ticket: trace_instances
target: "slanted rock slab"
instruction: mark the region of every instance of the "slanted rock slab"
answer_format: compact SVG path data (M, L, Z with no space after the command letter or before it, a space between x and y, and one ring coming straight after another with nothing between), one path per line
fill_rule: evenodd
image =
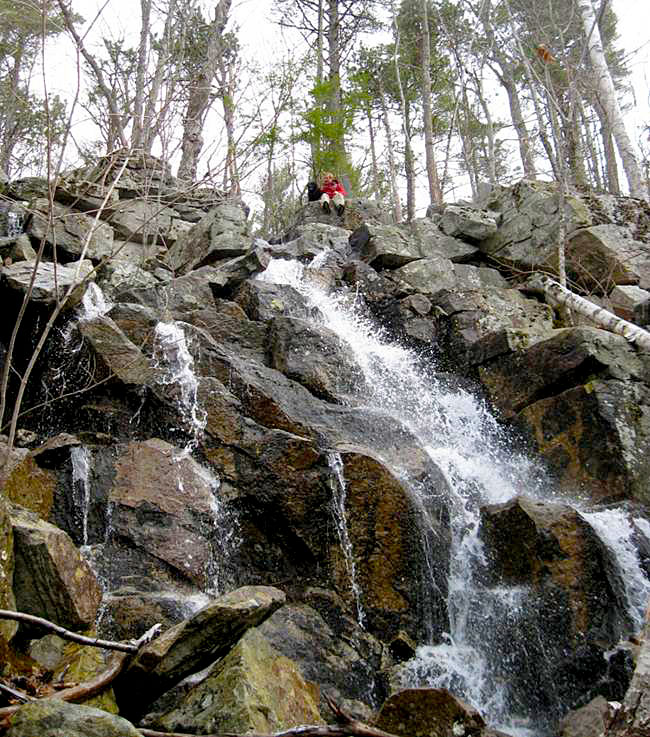
M319 712L319 688L314 684L306 682L294 662L274 649L266 638L256 627L246 633L231 652L214 668L207 679L190 691L177 707L156 721L156 725L166 731L206 734L228 732L243 734L249 732L270 733L304 724L324 724Z
M127 714L142 713L152 701L185 677L202 669L211 663L225 656L246 630L259 624L286 602L285 594L277 588L261 586L246 586L219 597L192 617L167 631L160 637L141 649L126 673L115 685L116 693L121 712Z

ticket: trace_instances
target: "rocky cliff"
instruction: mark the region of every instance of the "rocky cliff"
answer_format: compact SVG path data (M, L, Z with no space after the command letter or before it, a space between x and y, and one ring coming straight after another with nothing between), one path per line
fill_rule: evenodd
M555 733L560 718L596 698L619 702L629 685L650 584L649 457L650 357L625 339L578 318L569 325L525 285L531 271L554 273L558 232L567 229L567 270L573 288L620 316L644 326L650 297L650 211L636 200L589 194L561 198L553 184L527 181L492 191L480 205L456 203L405 226L388 223L377 203L351 199L341 219L307 203L290 232L270 243L251 236L244 206L212 191L183 191L156 159L114 157L64 177L53 189L34 179L9 184L3 196L1 360L13 357L6 395L9 412L25 388L14 444L5 439L1 513L2 606L45 618L72 630L128 641L160 621L165 633L138 653L101 703L21 707L9 734L34 734L54 718L82 736L90 705L159 730L189 733L267 731L331 720L326 695L352 714L395 734L460 734L529 728L540 733ZM25 624L4 621L5 681L86 678L103 668L101 659Z

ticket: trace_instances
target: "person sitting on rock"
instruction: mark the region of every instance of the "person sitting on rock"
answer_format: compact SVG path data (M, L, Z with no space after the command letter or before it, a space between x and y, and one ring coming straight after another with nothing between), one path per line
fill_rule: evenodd
M324 211L329 214L331 210L330 201L335 205L336 212L339 217L343 215L345 204L344 196L348 194L343 186L334 176L331 172L323 172L322 179L320 187L322 194L320 199L321 205Z

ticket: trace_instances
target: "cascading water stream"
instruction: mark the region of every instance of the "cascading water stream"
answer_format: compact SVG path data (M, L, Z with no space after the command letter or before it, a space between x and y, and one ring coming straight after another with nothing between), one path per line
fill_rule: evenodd
M191 438L185 449L185 455L189 455L198 443L204 432L207 420L207 415L201 407L197 397L198 387L198 379L194 371L194 360L188 346L186 336L181 323L175 322L158 322L155 328L154 358L164 370L159 379L160 384L175 385L179 388L179 406L183 420L187 427Z
M75 506L81 529L82 550L88 547L88 523L90 503L90 484L89 473L91 461L90 452L85 446L77 446L70 449L73 477L73 495Z
M449 630L441 644L418 647L417 657L403 670L404 686L445 687L479 709L488 722L512 733L543 732L545 715L527 709L524 684L515 695L510 685L512 652L498 652L492 635L499 630L502 642L525 655L526 646L519 622L524 611L530 612L530 591L525 587L486 587L480 577L487 564L478 534L481 507L504 503L523 493L530 498L548 499L553 496L541 467L525 455L514 451L512 441L483 402L462 388L453 387L424 368L413 353L383 339L375 325L365 318L349 295L331 296L308 280L309 269L296 262L273 260L259 279L291 286L303 295L322 317L322 323L344 341L366 379L349 403L381 413L413 435L447 482L448 492L444 501L450 512L451 542L447 602ZM410 491L426 529L429 500L425 498L422 485L409 478L408 469L400 467L399 458L383 459ZM648 594L648 582L640 575L629 596L639 604ZM612 553L619 558L626 546L620 544ZM427 564L433 572L437 562L431 558ZM590 520L598 533L597 517ZM435 596L433 574L431 596Z
M334 476L335 481L333 491L332 505L334 520L344 556L346 569L356 606L357 622L363 629L365 621L365 615L361 599L362 593L357 580L352 544L349 535L345 511L345 506L347 491L347 487L343 471L343 465L340 453L330 451L327 455L329 464Z

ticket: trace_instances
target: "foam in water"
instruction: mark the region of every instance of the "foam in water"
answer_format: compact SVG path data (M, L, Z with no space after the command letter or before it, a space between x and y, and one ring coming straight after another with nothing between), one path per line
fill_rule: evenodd
M513 449L514 444L484 403L462 388L451 388L429 372L422 369L416 355L384 339L380 331L363 314L352 297L329 295L305 278L307 271L297 262L272 260L261 280L292 286L317 308L324 324L341 338L363 372L366 381L357 390L356 404L388 416L393 424L419 439L420 445L447 482L448 490L445 500L451 519L451 543L447 601L450 628L442 643L419 646L416 657L403 671L404 686L443 686L480 710L489 723L513 733L542 730L558 716L545 706L531 706L536 694L526 695L526 682L514 683L528 665L526 650L530 628L522 628L519 621L525 611L529 617L536 607L526 587L487 587L481 578L487 564L478 533L481 506L503 503L523 493L530 498L552 498L543 469L534 461ZM604 516L589 519L598 533L605 537L622 571L633 570L627 589L631 609L641 616L648 595L648 584L627 542L629 530L611 525ZM429 504L424 486L409 478L408 469L400 468L398 459L383 459L411 492L415 504L420 510L425 534ZM427 563L430 570L430 597L438 596L433 573L438 562L432 558ZM550 698L556 698L555 684L545 683Z

